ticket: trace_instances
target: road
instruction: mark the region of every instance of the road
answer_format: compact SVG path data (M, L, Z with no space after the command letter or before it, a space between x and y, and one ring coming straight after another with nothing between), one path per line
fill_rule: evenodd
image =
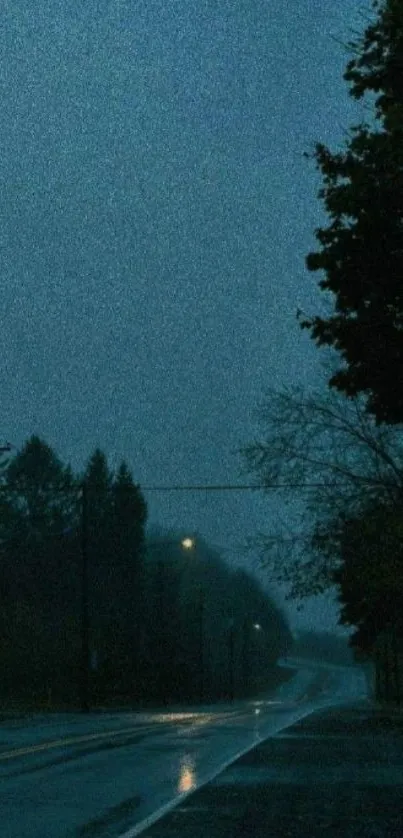
M359 667L335 667L295 661L288 664L296 668L294 677L265 699L235 702L231 704L201 707L188 711L179 708L145 713L131 712L86 715L60 714L37 716L0 725L0 831L2 838L132 838L186 795L210 780L240 755L269 736L287 727L318 707L348 703L365 697L367 690L365 676Z

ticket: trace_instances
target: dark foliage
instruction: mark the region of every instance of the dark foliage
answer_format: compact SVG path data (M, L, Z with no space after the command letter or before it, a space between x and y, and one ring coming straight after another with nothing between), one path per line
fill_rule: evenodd
M380 634L390 629L403 637L403 554L401 536L401 515L399 507L380 503L372 505L359 516L346 521L341 541L341 565L333 574L334 581L338 585L341 607L341 623L357 628L351 639L351 645L364 652L370 652Z
M1 702L19 701L34 707L78 707L82 698L83 559L86 555L88 573L89 663L88 705L137 705L171 700L194 701L213 699L256 691L268 681L276 661L290 642L289 629L281 613L246 571L231 572L218 555L200 537L188 552L181 545L182 533L161 533L146 541L147 507L139 486L135 484L126 462L121 463L115 474L110 471L105 454L96 448L83 474L75 477L44 441L34 435L3 471L0 502L0 536L2 569L0 626Z
M333 295L334 313L328 317L317 316L301 321L301 327L309 329L316 344L335 347L344 364L330 377L329 384L349 396L363 393L367 399L367 408L379 422L399 423L403 421L403 297L402 288L403 266L403 4L398 0L373 4L378 11L376 20L369 26L360 42L349 44L356 55L348 63L344 78L351 86L350 95L358 100L366 94L376 94L374 125L364 123L352 127L346 150L333 154L322 144L317 144L314 156L323 176L324 185L319 194L330 217L329 227L315 230L322 250L307 255L306 263L310 271L324 270L325 276L319 283L320 289Z

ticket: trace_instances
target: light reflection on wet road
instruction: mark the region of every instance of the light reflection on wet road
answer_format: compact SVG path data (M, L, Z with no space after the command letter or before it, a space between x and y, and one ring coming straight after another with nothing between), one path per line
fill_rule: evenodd
M137 835L148 818L155 819L161 810L172 805L218 773L242 752L305 715L317 706L360 698L366 694L365 680L359 668L331 670L328 681L329 689L313 700L306 698L315 681L323 681L323 674L311 667L300 669L292 679L266 700L237 702L232 705L199 708L192 712L173 711L76 716L35 717L32 721L0 726L0 820L5 838L80 838L85 824L92 823L91 835L97 838L108 835Z

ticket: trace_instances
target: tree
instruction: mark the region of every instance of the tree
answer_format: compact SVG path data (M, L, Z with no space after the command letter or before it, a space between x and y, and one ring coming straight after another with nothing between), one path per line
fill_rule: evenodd
M140 565L145 546L145 527L147 519L147 506L139 485L135 485L130 471L124 460L120 465L112 484L112 527L114 546L114 553L117 565L121 564L122 568L131 569L138 566L138 574L140 574Z
M372 658L375 663L377 698L400 702L403 683L403 537L401 503L397 504L370 504L361 515L346 522L340 545L341 563L333 577L338 586L341 609L340 623L355 627L355 631L350 638L350 643L359 655Z
M149 534L146 547L146 589L145 596L147 607L145 618L149 691L158 699L165 701L173 697L185 701L196 697L199 683L200 635L196 630L200 623L200 564L196 553L192 550L188 552L182 548L181 542L186 533L154 527Z
M96 448L88 461L83 477L86 486L87 496L87 525L90 543L93 548L97 547L104 542L104 536L112 517L112 490L113 474L109 469L106 456L100 448Z
M356 629L349 642L358 653L375 657L377 678L377 696L399 700L403 678L403 663L399 649L403 635L401 615L403 606L403 555L402 540L403 454L400 440L401 432L398 426L379 425L366 411L363 397L347 399L336 391L306 396L299 387L292 390L271 391L267 402L257 413L266 426L266 435L243 449L248 470L258 472L263 488L282 484L286 499L295 498L295 489L306 491L301 515L306 531L287 538L264 535L259 539L263 564L271 566L278 580L291 584L290 596L298 599L337 588L340 607L339 623Z
M144 594L145 590L144 567L145 539L145 526L147 519L147 506L139 486L134 484L132 475L126 463L122 461L113 480L111 490L112 509L110 527L110 550L108 594L111 610L111 623L119 633L120 642L114 652L114 667L121 672L119 679L122 692L135 693L141 674L140 670L142 665L141 650L143 643L145 616Z
M287 504L299 500L302 532L294 533L282 525L276 534L261 533L257 540L263 564L272 567L279 581L291 585L290 597L301 598L323 592L334 585L333 573L340 562L340 542L347 521L367 508L370 503L400 503L403 493L403 455L401 447L401 430L397 427L379 426L366 411L363 396L347 399L335 390L305 392L301 387L277 389L269 388L265 400L255 414L264 428L263 434L241 450L246 470L257 475L263 487L282 486L278 492Z
M340 636L333 632L306 630L307 629L297 631L292 651L295 657L327 661L335 664L348 665L353 664L353 658L351 650L348 643L348 636Z
M113 473L109 468L105 453L98 446L88 460L82 479L85 490L85 506L83 510L83 521L86 537L86 546L88 566L89 610L89 632L90 654L92 662L92 681L91 688L95 698L105 698L107 693L114 693L118 688L119 679L117 662L120 658L121 632L119 608L116 591L118 577L114 565L114 525Z
M92 674L93 698L107 698L114 690L134 694L139 662L140 605L143 598L142 568L146 506L139 487L135 485L127 465L122 462L115 477L109 469L105 454L98 448L94 451L81 478L74 477L69 466L65 467L50 447L37 436L32 436L2 474L2 491L0 497L0 545L2 564L0 587L2 622L0 640L0 660L9 671L3 685L8 679L9 689L26 689L51 691L52 699L64 702L77 701L81 647L83 543L85 543L88 563L91 651L96 653L100 664ZM40 638L34 656L32 652L33 638ZM15 668L10 668L13 647ZM82 494L83 480L85 484L85 506Z
M64 624L74 611L78 596L77 588L78 568L75 546L68 533L77 525L77 501L78 489L70 468L63 465L50 446L34 434L9 463L3 479L0 506L0 533L2 572L0 594L2 607L4 644L1 652L10 690L16 695L22 692L46 693L49 688L55 688L59 670L64 666L66 680L75 681L66 666L66 655L70 655Z
M147 558L147 594L148 617L147 622L150 684L148 693L158 700L165 699L187 701L204 699L213 700L235 694L241 695L268 683L277 659L290 642L290 631L285 619L273 601L247 571L231 571L218 552L200 536L196 536L194 549L185 552L180 546L184 533L160 530L153 532ZM262 629L259 633L252 627L257 621Z
M13 587L13 596L24 595L35 596L37 605L47 603L52 613L57 614L59 607L65 603L69 582L64 553L65 533L75 516L77 505L77 487L70 468L63 465L50 446L34 434L25 444L22 449L9 463L3 487L0 514L0 538L4 545L5 560L8 564L7 576L9 588Z
M339 600L342 606L340 620L342 624L356 627L356 632L352 637L352 645L364 651L370 652L380 632L392 627L399 635L403 630L403 622L401 618L403 606L403 524L401 506L382 503L372 503L359 516L350 518L345 524L341 537L339 550L341 561L333 576L334 580L339 587Z
M34 707L46 700L50 687L54 681L54 667L56 662L51 659L50 638L49 627L33 599L21 597L13 602L3 602L0 614L0 661L1 669L0 700L6 701L6 706L23 701Z
M301 327L309 329L317 346L334 346L344 363L329 379L329 385L349 396L365 395L367 411L376 417L377 422L403 423L403 294L402 287L403 265L403 5L400 0L385 0L372 5L379 12L360 41L348 44L355 55L348 63L343 78L352 86L349 95L358 100L366 94L376 95L373 126L363 123L352 127L346 149L340 153L331 153L323 144L317 143L314 156L323 176L324 187L318 192L332 221L327 228L318 228L315 233L322 250L309 253L305 261L309 271L325 271L325 278L319 282L319 288L333 295L334 313L327 317L317 316L300 320Z
M87 538L87 549L89 560L89 568L92 590L92 599L93 611L100 615L108 607L109 587L113 574L113 567L111 561L111 525L113 514L112 488L113 474L109 469L106 456L102 450L97 447L88 461L82 480L85 485L86 497L85 523Z

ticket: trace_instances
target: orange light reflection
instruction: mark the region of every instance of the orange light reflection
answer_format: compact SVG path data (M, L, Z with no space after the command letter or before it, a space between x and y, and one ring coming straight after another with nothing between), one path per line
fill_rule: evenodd
M180 768L178 783L178 791L181 793L189 792L196 787L196 775L193 761L191 759L189 756L185 756L181 765Z

